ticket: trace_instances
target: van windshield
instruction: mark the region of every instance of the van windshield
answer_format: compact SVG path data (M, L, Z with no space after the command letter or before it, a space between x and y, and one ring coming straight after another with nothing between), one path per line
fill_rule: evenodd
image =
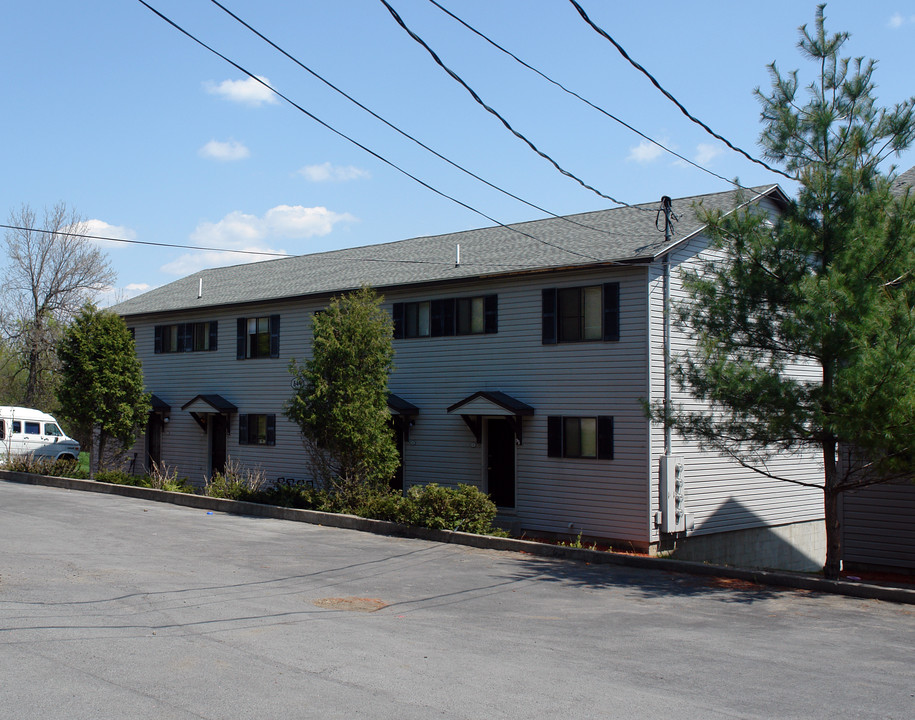
M52 423L45 423L45 436L63 436L62 432L56 424Z

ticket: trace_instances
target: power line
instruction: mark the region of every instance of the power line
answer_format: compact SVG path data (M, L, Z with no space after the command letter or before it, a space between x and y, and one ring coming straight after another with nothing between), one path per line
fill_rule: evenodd
M759 165L790 180L798 180L795 177L764 162L755 158L739 147L734 145L725 138L713 131L710 127L690 113L674 96L661 86L657 79L640 64L630 57L626 50L604 30L594 23L576 0L568 0L576 9L586 23L600 35L610 42L627 61L635 68L644 74L659 91L672 102L690 120L701 127L709 134L726 144L729 148L741 154L750 161Z
M739 188L745 189L740 184L713 171L684 156L644 133L635 127L584 97L525 61L459 17L435 0L429 0L430 3L491 45L540 77L631 131L659 148L698 169Z
M562 247L507 225L427 183L371 149L322 120L242 66L211 47L143 0L137 0L144 6L167 23L193 41L246 75L325 128L370 154L374 157L433 192L485 218L494 224L527 237L535 241L558 249L572 255L600 262L599 258Z
M265 256L281 259L291 259L302 256L266 251L258 251L213 247L208 247L151 241L146 241L57 230L52 230L4 224L0 224L0 228L17 231L34 232L55 236L75 237L84 239L99 240L118 243L184 249L213 252ZM340 259L345 262L370 262L377 263L455 266L453 260L442 261L410 259L396 259L372 257L349 256ZM461 261L461 266L471 266L509 268L525 268L528 264L490 263L478 263ZM585 255L581 255L585 258L614 265L623 263L602 260ZM567 252L573 252L559 246L555 246L538 239L541 242ZM506 226L508 230L520 231Z
M223 248L205 247L190 245L149 241L144 241L87 234L18 226L4 224L0 224L0 228L28 232L37 232L46 234L116 242L120 243L173 248L221 252L251 255L282 257L291 257L287 254L264 251L257 251Z
M559 172L575 181L585 188L614 203L634 209L644 210L606 194L588 184L569 171L560 166L552 157L542 151L524 135L515 129L501 114L484 102L478 94L455 72L447 66L425 41L409 28L400 16L386 0L380 0L395 20L407 34L427 51L436 63L451 77L463 87L481 107L494 116L515 136L527 144L530 149L553 165Z
M393 130L453 167L493 189L538 211L584 228L609 235L618 236L622 234L591 227L566 216L562 216L525 199L489 181L445 156L386 119L359 101L285 50L226 7L217 0L210 1L247 29L315 78Z

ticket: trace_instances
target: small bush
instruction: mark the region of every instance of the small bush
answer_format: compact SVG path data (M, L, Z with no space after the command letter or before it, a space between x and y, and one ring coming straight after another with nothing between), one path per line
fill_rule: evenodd
M211 497L235 500L257 501L261 488L266 484L266 477L263 471L259 468L254 469L243 466L229 458L223 473L218 472L206 480L204 494Z
M155 489L174 492L193 493L194 489L187 478L177 478L177 471L164 464L157 463L153 463L152 469L148 478L148 486Z
M442 487L434 483L428 485L411 487L406 497L400 521L409 524L438 529L456 530L479 534L486 534L492 531L491 523L497 513L497 508L490 498L476 487L462 484L455 488Z
M12 456L2 465L3 469L16 472L23 472L48 476L84 479L89 475L80 469L76 460L52 460L44 458L37 458L31 455L22 455L20 456Z
M120 470L104 470L96 473L95 480L99 482L103 482L122 485L128 485L146 487L150 487L148 479L139 476L135 476Z

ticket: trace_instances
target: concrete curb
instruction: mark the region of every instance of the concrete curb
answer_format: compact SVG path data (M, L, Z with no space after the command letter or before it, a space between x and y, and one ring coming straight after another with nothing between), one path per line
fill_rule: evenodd
M483 549L524 553L535 556L577 561L594 565L603 564L690 574L738 579L762 585L819 592L915 605L915 589L910 589L843 580L829 580L812 575L711 565L694 562L574 548L511 538L504 538L417 527L347 515L266 505L80 479L54 477L0 470L0 480L72 490L109 494L233 514L278 519L387 535L463 545Z

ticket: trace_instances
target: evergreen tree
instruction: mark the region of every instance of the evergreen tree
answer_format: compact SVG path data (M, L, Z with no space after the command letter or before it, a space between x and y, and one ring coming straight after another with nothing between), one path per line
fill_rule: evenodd
M774 454L814 450L824 458L823 489L827 540L826 576L837 577L841 555L837 499L842 492L893 477L912 475L915 458L915 197L891 193L892 172L883 175L880 163L910 146L915 136L912 99L888 109L876 106L873 61L841 59L839 53L849 34L826 35L822 5L818 7L814 32L802 26L799 49L816 66L816 76L802 98L797 71L784 75L771 64L772 93L755 92L762 103L762 143L767 158L780 163L800 181L798 194L780 218L770 218L754 207L728 216L708 214L709 233L724 258L684 277L692 301L680 307L680 319L697 337L697 349L679 364L680 385L708 403L709 412L676 409L668 420L680 431L768 475L763 462ZM816 380L807 380L789 371L800 363L816 369Z
M150 409L149 394L144 392L141 364L135 352L134 339L120 316L110 311L101 311L90 304L85 306L67 329L58 347L58 355L61 365L58 397L63 413L84 436L97 437L98 446L93 448L93 456L102 459L109 441L113 440L123 447L133 443L146 422Z
M299 425L311 458L315 475L327 487L340 495L345 501L365 490L383 490L396 470L399 461L387 406L387 381L393 366L392 325L390 317L380 306L381 298L368 288L332 299L327 309L313 316L312 358L302 365L292 362L290 368L296 392L286 406L286 416Z

